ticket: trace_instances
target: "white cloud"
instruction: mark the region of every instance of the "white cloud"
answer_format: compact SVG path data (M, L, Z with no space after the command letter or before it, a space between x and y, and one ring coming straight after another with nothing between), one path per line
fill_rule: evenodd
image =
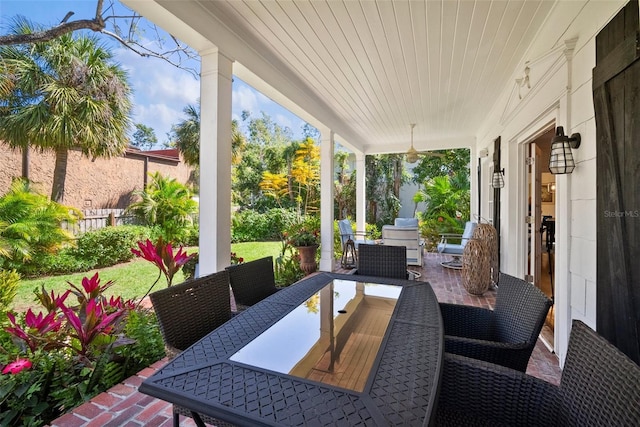
M141 123L154 129L157 138L159 143L165 142L167 139L166 135L170 130L172 125L177 124L185 118L181 108L172 108L166 104L159 103L157 104L137 104L134 109L133 119L134 123Z
M177 124L185 118L183 110L187 105L195 105L200 95L200 82L191 73L175 67L163 60L155 58L144 58L126 49L118 49L115 53L118 60L127 71L129 76L129 82L132 88L134 101L134 108L133 121L153 128L160 143L164 142L171 126Z
M258 93L249 87L245 85L239 85L237 89L233 91L232 98L233 111L235 115L240 116L242 111L246 110L251 112L255 114L259 112L258 105Z

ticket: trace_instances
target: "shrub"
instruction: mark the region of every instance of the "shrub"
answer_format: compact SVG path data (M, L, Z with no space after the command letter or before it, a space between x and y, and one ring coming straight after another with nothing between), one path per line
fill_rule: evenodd
M49 275L66 274L91 270L95 264L95 260L85 260L77 258L75 248L64 248L58 252L51 254L46 254L40 257L32 263L26 264L19 271L26 277L44 276Z
M113 283L101 284L97 273L91 278L84 278L79 286L70 284L70 289L61 294L38 292L36 294L44 310L37 314L30 309L23 315L8 314L8 326L0 330L0 369L0 425L22 425L37 426L45 424L159 359L164 353L161 335L154 315L148 309L135 309L132 301L124 301L119 297L105 298L104 293Z
M120 346L116 349L116 353L125 359L124 378L131 376L161 358L165 356L165 349L164 344L157 319L153 310L142 308L130 311L127 317L124 332L127 337L135 341L135 345Z
M71 241L72 235L60 227L63 222L74 223L80 215L79 210L50 201L47 196L39 194L32 190L28 181L18 179L13 181L8 192L0 198L0 266L6 269L16 269L19 273L26 265L34 263L49 253L59 250L67 242Z
M232 218L232 228L231 239L233 243L237 242L275 240L280 240L282 231L288 228L293 224L298 222L298 215L294 209L274 208L262 213L252 210L246 210L235 213Z
M20 279L20 275L14 270L0 270L0 316L4 316L4 314L9 308L16 294Z
M279 286L288 286L303 278L305 274L300 267L300 257L297 251L285 240L283 240L281 254L276 258L275 263L274 272L276 284Z
M200 254L196 253L192 255L192 256L183 266L182 268L185 280L189 280L195 278L195 272L197 263L198 265L199 259L199 255Z
M89 269L105 267L128 261L133 259L134 255L130 250L136 247L137 242L149 238L150 232L148 228L142 226L124 225L123 226L107 227L97 230L84 233L77 241L77 246L72 252L74 257L90 265Z

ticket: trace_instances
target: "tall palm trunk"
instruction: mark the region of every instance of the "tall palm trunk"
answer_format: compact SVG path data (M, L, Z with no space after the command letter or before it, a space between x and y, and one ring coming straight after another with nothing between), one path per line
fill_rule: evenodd
M67 164L68 162L68 148L64 147L58 147L55 152L56 156L55 161L55 165L53 175L53 180L51 196L51 200L59 203L63 203L64 197Z

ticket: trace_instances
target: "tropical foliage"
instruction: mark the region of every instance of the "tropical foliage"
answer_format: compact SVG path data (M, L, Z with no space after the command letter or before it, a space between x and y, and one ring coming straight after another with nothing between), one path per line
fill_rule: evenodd
M101 391L108 388L162 357L164 349L157 324L153 315L145 310L136 310L133 301L112 296L108 299L104 294L114 283L110 281L103 284L97 273L91 277L84 277L79 285L69 283L69 289L59 294L42 290L35 293L42 309L37 312L30 308L23 314L7 313L8 324L0 334L0 364L3 368L0 377L0 425L44 425Z
M334 158L334 162L337 170L336 174L336 178L334 182L334 217L342 219L347 218L352 218L356 216L355 189L356 180L355 175L355 170L350 172L348 163L349 153L345 151L336 151Z
M20 279L20 275L14 270L0 270L0 317L4 316L4 313L9 309L14 298L15 297Z
M288 148L296 148L293 157L288 157L291 161L287 163L287 172L275 173L267 171L263 172L263 178L259 185L265 195L274 198L280 207L283 201L295 200L297 211L304 215L311 212L317 212L319 208L319 194L320 156L319 149L314 140L308 137L298 145L292 145ZM289 153L290 149L284 152Z
M166 242L160 237L155 245L151 240L147 239L145 243L141 241L137 244L139 249L130 249L133 254L150 262L158 268L159 274L157 279L141 299L144 299L158 281L163 274L167 282L167 287L171 286L175 274L195 255L187 255L182 245L175 254L171 242Z
M52 200L60 202L64 199L66 170L70 149L79 149L85 156L98 157L108 157L120 154L126 149L128 142L127 134L130 123L129 115L131 110L130 91L125 72L113 60L110 50L98 42L96 38L86 34L75 37L71 32L47 42L24 45L0 46L0 138L12 147L26 149L32 146L44 151L53 151L56 157L51 195ZM13 28L14 34L31 34L41 29L23 19L17 19Z
M461 233L464 227L465 222L469 220L470 214L470 188L468 166L453 170L448 170L446 175L441 175L430 178L425 181L422 189L413 197L416 204L422 202L426 204L426 209L420 213L422 234L433 248L440 233Z
M365 160L366 166L366 198L367 202L366 221L369 223L376 224L380 227L385 224L392 224L400 209L400 190L402 183L406 182L408 178L404 170L404 155L400 154L387 154L385 155L374 155L366 156Z
M283 233L283 238L293 247L320 245L320 218L316 215L307 215L293 224Z
M74 209L52 201L45 196L34 191L28 181L16 178L12 183L8 192L0 198L0 267L7 269L16 269L20 271L30 264L37 262L50 253L56 252L73 239L72 235L61 228L62 222L73 223L80 217L80 212Z
M189 189L175 179L163 176L158 172L149 175L151 180L144 190L134 193L141 198L126 209L146 225L159 227L161 235L168 241L181 242L187 238L189 227L193 226L193 214L197 213L198 205L193 199L193 195Z

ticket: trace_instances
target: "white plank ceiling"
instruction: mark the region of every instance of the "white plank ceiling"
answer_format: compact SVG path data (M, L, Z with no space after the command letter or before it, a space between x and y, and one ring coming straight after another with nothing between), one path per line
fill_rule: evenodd
M306 106L301 106L312 116L320 119L351 144L368 153L406 150L409 143L410 123L416 123L414 135L416 149L444 147L443 140L472 140L500 91L513 85L512 74L535 35L554 5L554 1L524 0L346 0L250 0L177 2L158 0L162 5L234 58L258 77L300 105L296 98L311 100L316 109L330 109L323 115ZM271 66L271 73L253 65L248 55L253 55ZM239 46L248 46L247 52L231 51ZM236 38L233 44L223 34ZM186 8L185 3L195 5L193 9ZM281 78L275 79L273 69Z

